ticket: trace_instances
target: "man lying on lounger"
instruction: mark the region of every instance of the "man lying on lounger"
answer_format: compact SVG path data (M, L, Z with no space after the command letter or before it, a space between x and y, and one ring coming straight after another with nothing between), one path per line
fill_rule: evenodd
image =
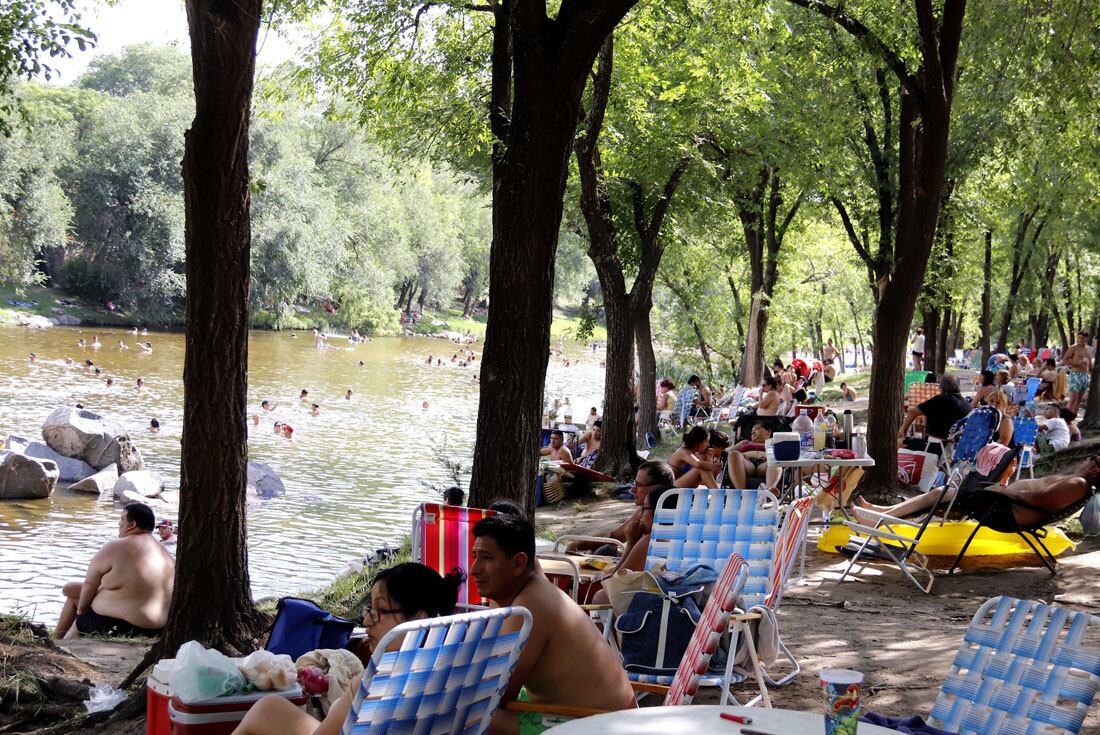
M631 686L616 655L589 618L568 596L535 570L535 530L525 518L505 514L483 519L474 526L473 562L470 572L480 592L491 600L494 607L517 605L527 608L533 617L531 632L490 726L489 733L535 733L544 729L542 714L505 710L506 704L516 699L544 704L615 710L629 709L636 706ZM519 629L520 621L514 617L507 623Z
M1072 475L1053 475L1032 479L1021 479L1006 486L992 485L981 489L1002 494L1053 514L1083 500L1095 490L1100 479L1100 456L1092 456L1079 465ZM893 506L875 506L862 500L858 501L860 507L900 517L910 516L925 512L940 499L941 490L938 488ZM1016 522L1021 526L1032 526L1042 523L1047 517L1042 512L1013 504L1012 511ZM967 494L965 484L959 496L960 504ZM953 494L949 489L943 500L950 501Z
M106 543L92 558L84 581L66 583L63 589L66 599L54 636L59 640L74 631L119 636L157 636L166 623L173 590L174 576L174 562L171 556L153 536L155 517L149 506L139 502L131 502L120 511L119 538Z

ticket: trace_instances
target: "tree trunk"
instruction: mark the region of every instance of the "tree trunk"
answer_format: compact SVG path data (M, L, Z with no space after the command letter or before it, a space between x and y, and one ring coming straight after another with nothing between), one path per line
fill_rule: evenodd
M765 350L764 339L767 331L768 319L768 310L765 304L766 295L758 291L753 293L748 316L744 351L739 379L739 384L748 387L754 387L762 384L765 359Z
M931 370L940 376L945 375L948 351L951 349L951 329L952 325L953 311L950 304L944 306L942 321L939 334L934 366Z
M639 378L638 417L638 433L639 445L644 446L647 433L657 437L659 433L657 418L655 389L656 381L656 364L652 338L650 318L652 310L652 299L645 302L635 313L635 341L638 360Z
M991 301L992 279L992 230L987 229L984 234L984 256L983 277L982 308L980 320L980 348L981 352L980 365L985 365L991 355Z
M867 367L865 343L859 324L858 314L854 300L849 299L849 305L853 320L853 324L856 334L857 343L861 357L861 363L863 368ZM855 360L855 354L853 354L853 363Z
M934 371L934 366L936 359L937 349L939 342L939 312L936 308L931 308L923 311L922 318L922 325L925 332L925 350L922 365L922 369L928 371Z
M495 3L491 71L490 128L496 140L493 153L493 238L490 251L489 315L481 371L480 396L469 504L483 508L497 496L514 499L533 516L542 400L549 352L554 266L568 167L585 83L601 45L636 0L610 0L597 4L564 4L554 18L548 18L545 3L524 0Z
M1041 220L1033 231L1029 244L1027 238L1028 231L1038 212L1038 206L1031 211L1019 214L1012 251L1013 257L1008 293L1002 312L1001 323L996 348L997 352L1002 353L1006 351L1009 333L1015 309L1020 306L1018 295L1025 276L1029 273L1028 264L1035 250L1038 239L1045 226L1045 220ZM1033 345L1040 346L1032 340Z
M196 111L191 129L187 132L183 162L187 280L183 417L180 476L180 525L186 529L178 544L175 586L168 622L160 643L159 655L170 657L182 643L193 639L231 653L251 652L260 617L253 604L248 572L246 519L248 304L250 269L249 122L254 73L255 45L260 20L261 0L225 3L214 0L187 0L187 12L190 31Z
M1100 431L1100 359L1094 359L1093 369L1091 373L1091 380L1085 404L1085 414L1080 427L1092 431Z

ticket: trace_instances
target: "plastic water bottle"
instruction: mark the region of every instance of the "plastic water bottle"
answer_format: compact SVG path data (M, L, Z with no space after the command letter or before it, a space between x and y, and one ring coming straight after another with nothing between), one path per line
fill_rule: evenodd
M823 412L819 411L813 423L813 447L814 451L820 451L825 448L826 436L826 423L824 417Z
M798 417L792 423L792 430L800 435L800 452L805 454L813 450L814 439L814 428L813 423L806 414L806 409L800 409Z
M825 448L830 449L835 448L835 436L837 424L835 417L831 414L826 417L825 426L826 433L825 440Z

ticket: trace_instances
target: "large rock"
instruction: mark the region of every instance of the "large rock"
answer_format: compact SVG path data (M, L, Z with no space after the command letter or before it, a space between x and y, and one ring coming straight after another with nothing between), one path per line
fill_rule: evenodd
M155 472L148 470L126 471L118 477L113 487L113 491L116 498L129 500L159 497L164 488L163 479Z
M77 317L67 313L63 313L50 319L55 325L66 326L79 326L83 322Z
M255 495L261 498L269 498L283 496L286 491L285 485L272 467L268 464L256 461L250 461L247 467L247 486L254 489Z
M144 464L140 454L128 435L120 427L89 410L63 407L55 410L47 417L42 430L43 437L51 449L65 456L81 459L97 470L116 463L123 472L144 469Z
M35 440L31 440L11 434L7 439L5 444L6 448L29 457L53 461L58 467L60 474L60 480L64 482L74 482L90 476L96 470L82 460L64 456L56 452L43 442Z
M112 465L104 469L73 484L68 488L72 491L90 493L99 495L105 492L112 491L119 478L117 469L117 465Z
M0 460L0 499L39 499L48 498L56 487L59 475L57 465L51 461L37 459L13 452L5 452Z
M34 314L19 313L15 315L14 320L17 325L32 328L49 328L55 325L50 318Z

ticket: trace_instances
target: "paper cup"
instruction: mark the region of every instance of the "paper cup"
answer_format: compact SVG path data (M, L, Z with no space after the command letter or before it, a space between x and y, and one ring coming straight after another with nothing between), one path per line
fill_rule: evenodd
M825 735L857 735L858 719L862 713L861 704L861 689L863 674L857 671L842 669L830 669L821 671L820 678L825 708Z

